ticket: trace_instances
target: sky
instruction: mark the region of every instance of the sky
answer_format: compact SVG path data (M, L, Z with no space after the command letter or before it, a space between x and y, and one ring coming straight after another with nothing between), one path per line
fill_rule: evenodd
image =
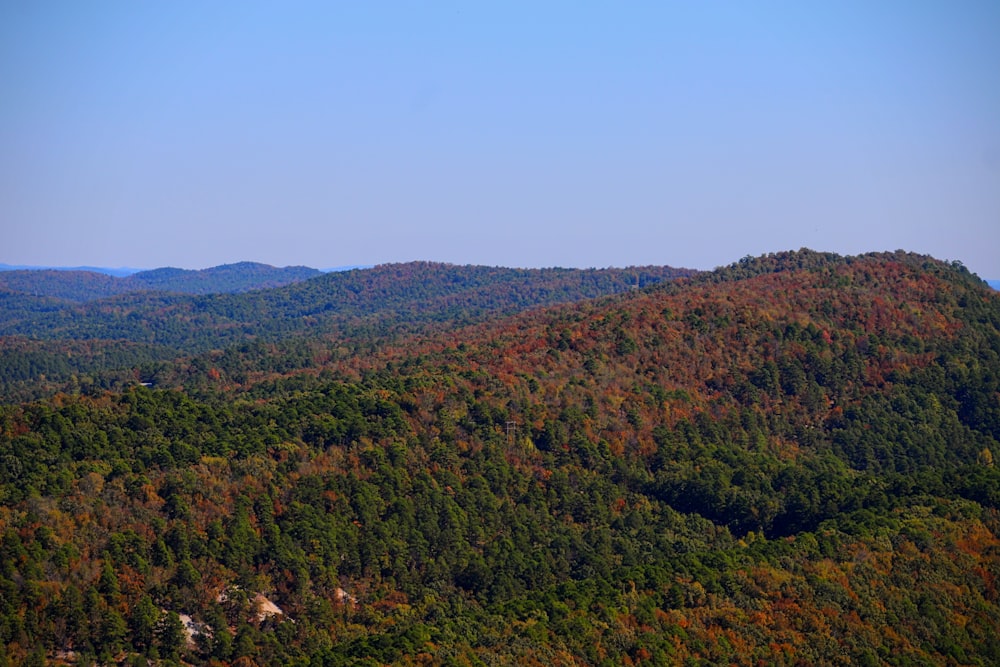
M9 264L203 268L238 261L327 267L418 260L525 267L594 267L654 264L709 269L752 255L806 247L845 254L902 249L960 261L984 278L1000 278L1000 2L965 0L553 2L405 2L6 0L0 3L0 262Z

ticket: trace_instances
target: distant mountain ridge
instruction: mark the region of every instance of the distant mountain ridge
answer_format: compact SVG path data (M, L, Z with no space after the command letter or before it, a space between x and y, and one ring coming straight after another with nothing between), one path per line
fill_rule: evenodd
M252 262L241 262L200 270L187 270L168 267L138 273L124 279L150 290L178 292L190 294L235 293L282 286L316 277L323 274L318 269L302 266L291 266L279 268L264 264Z
M13 265L0 263L0 272L13 271L83 271L97 273L119 277L125 277L143 271L143 269L128 267L119 267L115 268L103 267L82 266L72 267L29 265Z
M625 269L520 269L414 262L323 274L294 284L242 293L182 294L140 290L96 300L61 298L0 287L0 378L17 377L30 385L29 379L43 374L49 380L133 365L132 360L170 359L238 344L329 336L341 339L366 339L484 321L537 307L609 296L665 281L697 275L697 271L667 267L633 267ZM150 276L152 284L185 278L178 270L160 270ZM59 353L68 341L93 342L71 357ZM113 279L95 274L80 274L96 283ZM111 355L100 341L115 342ZM48 277L58 281L66 276L48 271Z
M0 291L4 291L41 297L50 297L80 303L141 291L156 291L191 294L237 293L282 286L319 276L324 272L303 265L279 268L255 262L241 262L199 270L189 270L170 267L139 271L123 276L113 275L110 269L13 269L0 272Z
M605 296L669 279L693 276L696 271L669 267L634 267L626 269L522 269L415 262L324 274L271 289L197 294L184 281L197 277L175 268L144 272L123 280L141 281L144 289L127 291L96 300L81 298L88 293L98 293L111 278L85 273L78 278L89 277L95 287L59 284L67 274L47 271L37 275L0 274L0 281L8 276L26 281L27 285L0 282L0 335L21 335L51 339L113 339L165 344L189 353L217 347L226 341L343 327L346 322L363 318L393 326L440 321L447 319L477 320L490 315L507 314L532 307ZM29 290L40 278L52 280L52 288ZM221 284L231 267L221 267L215 270L216 284ZM186 294L167 294L166 285L188 287ZM230 265L248 271L262 271L252 265Z

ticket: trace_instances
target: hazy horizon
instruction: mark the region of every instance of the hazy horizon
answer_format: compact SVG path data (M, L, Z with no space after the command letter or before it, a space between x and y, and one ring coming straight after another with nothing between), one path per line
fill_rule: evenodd
M1000 278L1000 6L985 0L942 4L889 0L818 5L787 2L649 3L615 7L566 3L340 5L314 2L137 4L108 0L95 3L5 3L0 12L0 229L4 237L0 261L17 265L204 268L241 261L323 268L418 260L517 267L666 265L710 270L748 256L806 247L848 255L899 249L960 261L983 278Z
M132 274L162 269L180 269L190 271L201 271L236 264L247 263L268 265L277 268L292 268L297 266L315 269L326 273L373 268L379 264L360 264L333 266L313 266L302 264L276 265L250 260L235 261L215 265L195 267L181 267L174 265L167 265L152 267L75 265L16 265L0 262L0 271L17 270L48 270L71 271L77 270L98 272L117 277L125 277ZM542 269L555 268L578 269L608 269L636 267L641 265L616 265L578 267L555 265L524 267L492 264L488 266L517 269ZM976 273L979 277L995 289L1000 290L1000 279ZM727 266L739 260L734 258L733 262L703 269L697 269L697 267L669 265L673 268L709 271ZM458 265L468 265L471 263L451 262L443 262ZM433 261L416 259L409 262ZM406 263L406 261L386 263Z

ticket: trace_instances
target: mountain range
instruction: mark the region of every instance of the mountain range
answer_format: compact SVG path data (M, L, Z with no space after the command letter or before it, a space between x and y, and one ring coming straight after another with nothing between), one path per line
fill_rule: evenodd
M0 271L0 290L77 302L85 302L133 292L156 291L191 294L236 293L281 286L315 277L323 273L319 270L301 266L278 268L259 263L243 262L199 270L188 270L168 267L151 270L137 271L122 269L12 269Z
M323 274L282 287L245 292L198 295L141 291L94 299L101 289L75 283L70 274L16 273L0 294L0 347L8 351L0 357L0 379L6 379L8 393L15 390L11 382L32 384L32 378L43 372L49 382L101 370L134 366L141 361L164 360L239 344L291 343L323 335L370 342L388 335L479 321L539 306L605 296L665 280L694 275L694 271L664 267L640 267L625 269L514 269L415 262ZM69 341L77 348L71 357L61 352Z
M8 271L25 270L39 271L44 270L75 271L99 273L119 277L124 277L144 270L128 267L118 267L114 268L104 267L85 266L69 267L29 265L13 265L0 263L0 272Z

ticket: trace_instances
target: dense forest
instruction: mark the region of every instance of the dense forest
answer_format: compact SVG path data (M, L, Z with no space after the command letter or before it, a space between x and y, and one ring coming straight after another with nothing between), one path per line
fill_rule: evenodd
M49 272L29 272L24 284L16 283L19 291L0 291L0 391L12 397L27 398L58 388L70 390L84 386L115 388L137 379L132 369L141 361L165 360L241 344L252 347L268 344L302 347L323 336L372 344L392 336L460 325L495 318L539 306L578 301L618 293L663 281L694 275L695 271L665 267L637 267L626 269L560 269L526 270L416 262L325 274L281 288L234 293L195 295L142 291L77 303L54 296L67 290L46 288ZM76 346L76 354L65 354L66 343ZM45 382L23 381L45 375ZM167 269L148 273L177 272Z
M53 298L73 302L86 302L132 292L157 291L193 294L234 293L277 287L321 276L320 270L301 266L279 268L252 262L242 262L199 270L188 270L166 267L118 277L92 271L80 270L22 270L0 271L0 292L5 292Z
M710 273L671 275L666 268L585 277L554 271L534 293L531 274L414 263L352 276L331 274L266 293L165 302L103 301L73 317L24 315L38 330L10 328L0 359L112 356L105 367L130 368L136 382L104 386L99 381L54 386L25 371L19 389L36 388L34 401L10 398L0 407L0 664L402 665L1000 665L1000 296L959 264L901 252L849 257L800 250L745 259ZM116 337L96 316L101 311L141 330L165 315L208 310L191 330L301 305L294 317L315 317L313 332L278 325L266 335L219 337L224 344L173 346L170 338ZM318 313L335 310L345 319L323 321ZM166 340L162 355L146 346Z

